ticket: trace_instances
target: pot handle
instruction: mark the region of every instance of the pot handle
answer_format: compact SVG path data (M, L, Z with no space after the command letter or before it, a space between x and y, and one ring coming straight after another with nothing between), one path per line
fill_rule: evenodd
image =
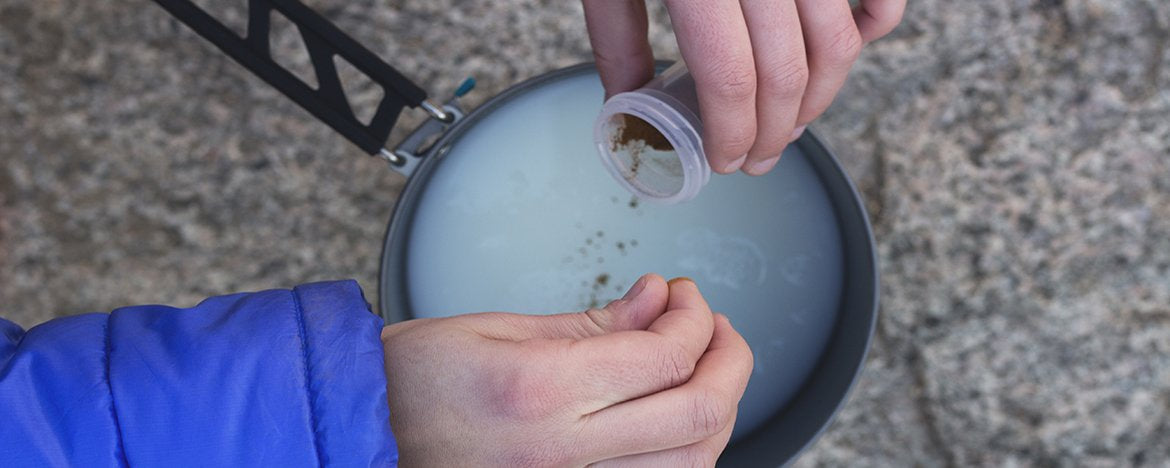
M450 124L456 117L447 106L435 105L427 101L426 92L327 20L297 0L248 0L247 35L242 38L189 0L153 0L167 11L242 65L369 154L382 156L396 166L405 164L403 157L385 149L385 143L403 107L422 107L443 124ZM269 43L270 15L274 9L296 25L309 54L319 85L315 90L271 58ZM346 97L333 61L333 55L341 56L372 81L383 88L383 97L368 125L358 120Z

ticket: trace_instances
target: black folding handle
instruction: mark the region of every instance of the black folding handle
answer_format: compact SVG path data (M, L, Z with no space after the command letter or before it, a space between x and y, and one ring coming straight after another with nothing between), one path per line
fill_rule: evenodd
M405 106L418 107L427 97L423 90L321 16L297 0L248 0L247 36L242 38L189 0L155 0L160 6L231 57L362 149L372 155L381 152L396 120ZM295 24L305 44L317 78L318 88L313 89L272 59L269 43L270 14L275 9ZM358 120L346 97L333 60L334 55L342 57L384 90L383 96L368 126Z

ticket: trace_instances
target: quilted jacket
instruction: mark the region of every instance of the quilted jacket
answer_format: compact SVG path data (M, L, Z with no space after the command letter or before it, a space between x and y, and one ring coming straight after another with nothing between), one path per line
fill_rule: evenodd
M389 422L380 318L371 313L358 285L353 280L302 285L291 290L274 290L210 298L189 309L149 305L55 319L26 330L0 318L0 466L240 466L244 467L351 466L395 466L398 457Z

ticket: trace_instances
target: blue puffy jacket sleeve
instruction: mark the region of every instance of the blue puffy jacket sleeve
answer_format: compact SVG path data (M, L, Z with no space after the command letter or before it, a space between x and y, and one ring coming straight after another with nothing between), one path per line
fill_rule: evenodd
M107 314L89 314L53 320L25 331L10 322L0 320L0 466L394 466L398 457L389 422L380 319L370 312L356 282L346 281L303 285L293 289L213 297L190 309L155 306L126 307Z

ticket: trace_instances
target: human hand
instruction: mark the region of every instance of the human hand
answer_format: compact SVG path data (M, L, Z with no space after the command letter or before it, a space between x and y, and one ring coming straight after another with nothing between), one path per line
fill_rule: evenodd
M682 56L694 78L703 126L704 151L713 170L726 174L742 169L750 175L761 175L774 168L784 148L802 134L806 126L828 108L845 80L863 45L889 33L900 21L906 0L862 0L857 8L851 9L848 0L758 0L722 1L665 0ZM583 0L590 39L607 97L641 87L654 75L653 54L647 40L648 23L644 0Z
M729 440L738 405L754 363L747 344L723 315L712 313L693 282L673 279L669 284L656 274L641 277L623 298L587 312L547 316L489 313L402 322L383 328L390 412L403 466L677 466L712 465Z

